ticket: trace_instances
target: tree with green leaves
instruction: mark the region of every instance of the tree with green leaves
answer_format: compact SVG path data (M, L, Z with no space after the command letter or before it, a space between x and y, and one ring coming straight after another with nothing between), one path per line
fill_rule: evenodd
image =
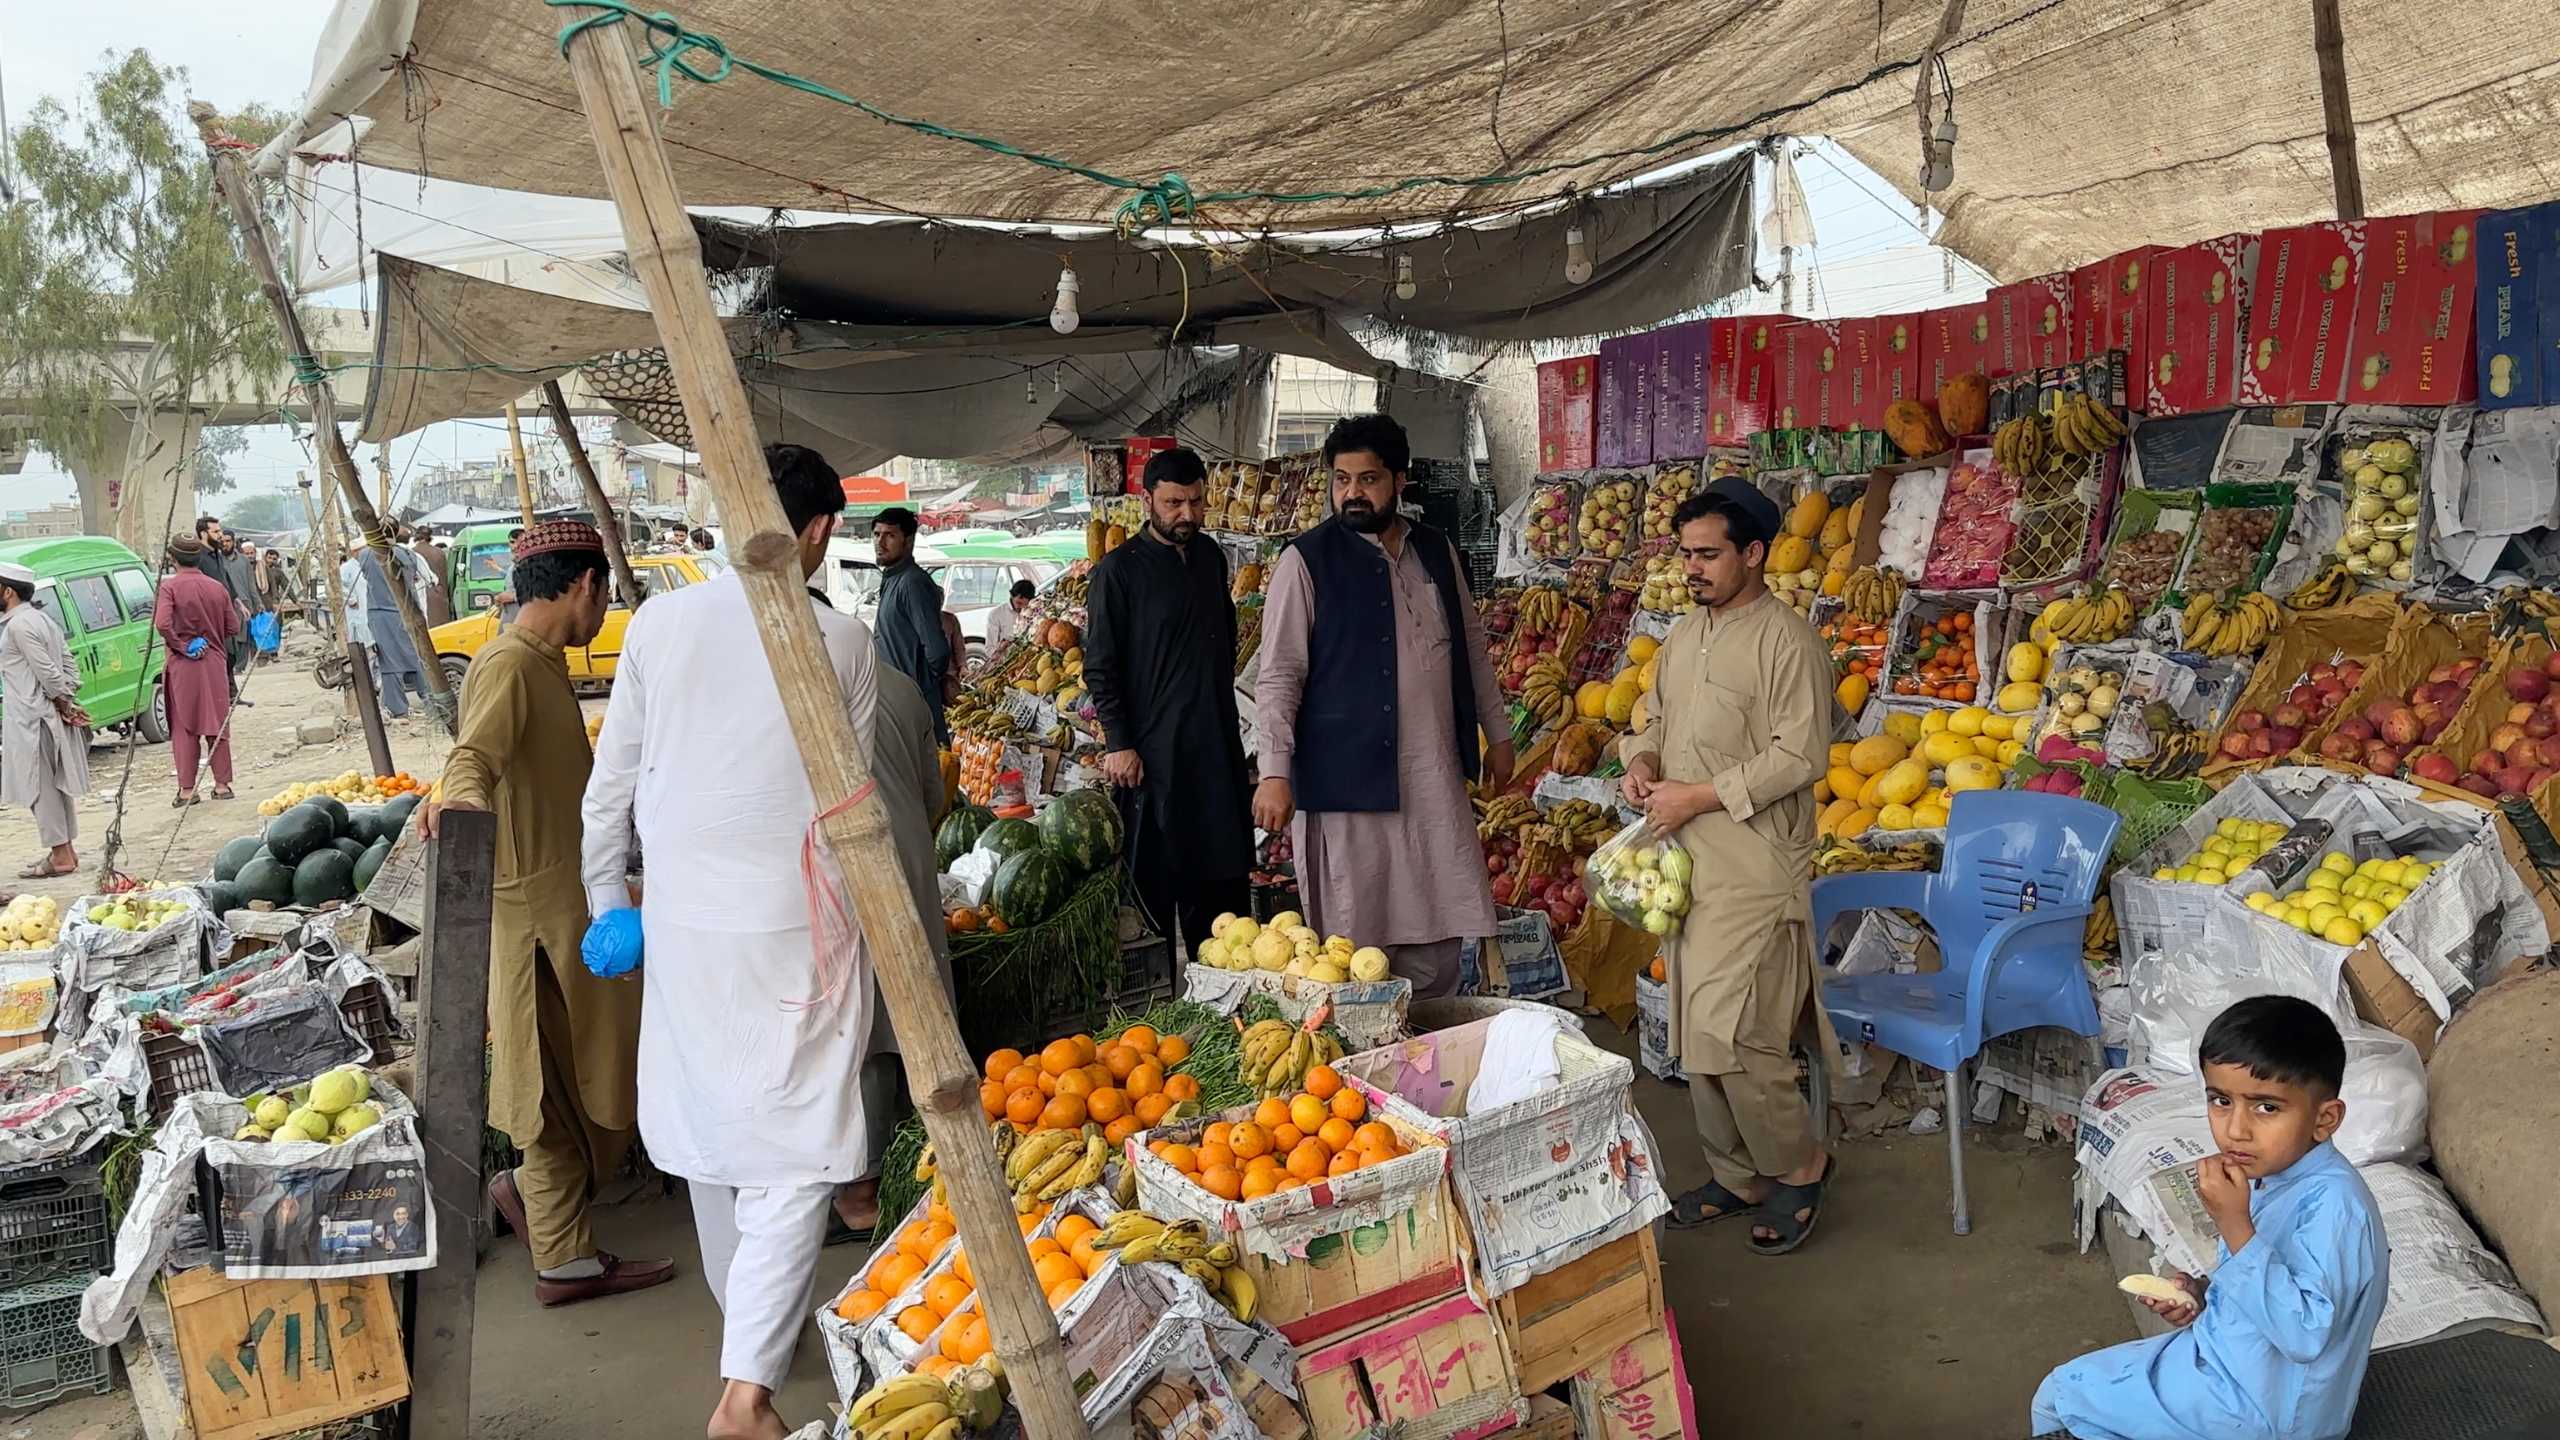
M106 529L147 555L194 517L178 513L178 476L205 453L199 405L207 398L257 405L285 360L277 325L212 193L210 167L181 108L185 75L138 50L109 55L74 107L47 98L30 111L13 144L22 203L0 212L0 389L25 396L27 429L33 442L76 470L109 477L115 497L111 518L84 494L89 529ZM275 133L282 121L271 112L254 111L229 122L232 133L253 141ZM224 483L216 444L211 489Z

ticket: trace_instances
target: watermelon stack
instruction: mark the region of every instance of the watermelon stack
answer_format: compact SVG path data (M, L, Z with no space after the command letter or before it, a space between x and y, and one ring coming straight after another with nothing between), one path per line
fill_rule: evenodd
M1000 861L987 890L987 905L1012 929L1035 924L1056 913L1089 877L1115 864L1122 834L1117 808L1108 792L1084 788L1050 800L1033 821L1006 819L986 821L968 848L994 853Z

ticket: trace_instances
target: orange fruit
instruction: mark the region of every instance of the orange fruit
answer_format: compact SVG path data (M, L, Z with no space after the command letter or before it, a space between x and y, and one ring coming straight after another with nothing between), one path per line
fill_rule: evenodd
M1271 1136L1259 1123L1249 1121L1234 1125L1228 1139L1229 1146L1238 1157L1247 1160L1266 1154L1271 1150Z
M1356 1130L1352 1123L1337 1116L1325 1120L1317 1129L1316 1138L1322 1140L1329 1150L1337 1152L1353 1146Z
M929 1224L936 1224L951 1227L956 1231L956 1219L949 1206L937 1198L928 1202L926 1217Z
M1123 1088L1133 1097L1143 1097L1160 1093L1164 1084L1164 1076L1160 1067L1150 1061L1136 1066L1124 1081Z
M1080 1066L1080 1071L1091 1083L1094 1088L1101 1088L1113 1085L1117 1077L1113 1076L1107 1067L1096 1061Z
M1081 1265L1069 1255L1059 1252L1042 1256L1035 1264L1035 1274L1044 1291L1064 1280L1072 1280L1080 1283L1084 1277Z
M1198 1168L1200 1164L1199 1153L1191 1146L1175 1143L1167 1145L1160 1155L1166 1162L1178 1171L1188 1173Z
M925 1270L924 1262L902 1251L888 1256L874 1266L868 1279L869 1286L893 1298L904 1290Z
M926 1306L918 1305L908 1308L900 1313L896 1322L903 1333L913 1340L921 1342L931 1335L943 1318Z
M933 1253L924 1247L922 1240L925 1225L924 1221L912 1221L898 1231L893 1242L894 1248L903 1253L909 1254L921 1261L930 1261Z
M1170 1140L1160 1138L1150 1141L1147 1147L1149 1152L1161 1158L1165 1152L1174 1142Z
M980 1085L980 1100L982 1112L991 1119L1004 1116L1007 1091L999 1080L987 1080Z
M1229 1143L1232 1127L1231 1122L1219 1121L1207 1126L1202 1134L1201 1144L1222 1145Z
M1118 1043L1139 1052L1143 1055L1156 1053L1159 1049L1160 1039L1158 1032L1144 1024L1136 1024L1131 1026L1118 1037Z
M1013 1069L1023 1064L1025 1058L1020 1051L1010 1048L999 1048L987 1056L982 1072L985 1078L999 1081Z
M1039 1080L1044 1073L1037 1065L1018 1064L1001 1077L1008 1091L1028 1086L1036 1087Z
M1082 1285L1082 1278L1074 1280L1063 1280L1046 1288L1046 1298L1053 1311L1060 1310L1078 1293Z
M1229 1165L1216 1165L1204 1169L1198 1178L1201 1186L1220 1198L1230 1200L1237 1199L1241 1192L1242 1176L1237 1169Z
M1075 1262L1087 1277L1096 1273L1107 1260L1109 1254L1094 1247L1094 1236L1086 1235L1078 1238L1069 1249L1068 1258Z
M1227 1143L1201 1144L1196 1151L1196 1167L1203 1171L1214 1166L1237 1164L1237 1158Z
M1078 1064L1091 1064L1097 1059L1098 1047L1093 1035L1081 1033L1068 1038L1077 1049L1079 1054Z
M857 1322L867 1320L884 1308L891 1298L869 1287L851 1292L839 1302L836 1311L840 1318Z
M1134 1099L1130 1112L1144 1126L1152 1127L1162 1121L1174 1102L1164 1093Z
M1279 1174L1276 1170L1249 1171L1243 1178L1240 1189L1240 1198L1248 1201L1272 1194L1277 1189Z
M957 1360L938 1354L919 1358L916 1367L918 1372L935 1378L948 1380L956 1376L963 1368Z
M1189 1057L1191 1049L1190 1042L1180 1034L1169 1034L1162 1037L1158 1044L1155 1054L1160 1064L1167 1066L1177 1065Z
M1199 1100L1200 1095L1200 1083L1193 1075L1178 1073L1166 1076L1163 1083L1162 1097L1174 1102Z
M1336 1117L1357 1123L1363 1120L1369 1111L1365 1098L1356 1090L1346 1087L1339 1090L1330 1098L1330 1112Z
M1282 1173L1280 1157L1268 1153L1254 1157L1245 1162L1242 1168L1248 1174L1264 1171Z
M984 1316L972 1314L964 1319L955 1321L946 1328L940 1344L941 1353L962 1365L967 1365L984 1358L992 1349L991 1336Z
M964 1248L956 1253L952 1272L974 1288L974 1273L966 1250Z
M1060 1075L1084 1063L1078 1048L1071 1040L1062 1039L1051 1042L1040 1051L1039 1063L1043 1071L1051 1075Z
M1362 1152L1355 1148L1344 1148L1333 1155L1327 1166L1327 1176L1332 1177L1339 1177L1360 1168Z
M1008 1092L1002 1114L1009 1120L1018 1124L1036 1124L1046 1103L1045 1098L1036 1087L1027 1085Z
M1070 1214L1060 1220L1052 1233L1060 1244L1072 1246L1077 1239L1096 1233L1099 1227L1088 1218L1080 1214Z
M1307 1182L1293 1176L1288 1176L1280 1179L1275 1183L1273 1193L1282 1193L1292 1190L1304 1188Z
M1044 1071L1037 1077L1037 1084L1038 1088L1044 1096L1053 1096L1057 1093L1059 1076Z
M1130 1100L1125 1092L1114 1087L1105 1086L1094 1090L1086 1096L1088 1114L1091 1119L1106 1124L1130 1113Z
M1131 1136L1146 1128L1136 1116L1125 1115L1108 1123L1103 1130L1106 1144L1116 1149Z
M927 1286L925 1305L938 1316L947 1317L965 1303L973 1292L971 1286L954 1275L947 1273L936 1278Z
M1254 1122L1267 1130L1289 1122L1291 1118L1289 1107L1284 1101L1276 1097L1267 1097L1259 1102L1252 1118Z
M1328 1065L1320 1064L1307 1071L1303 1079L1304 1092L1320 1101L1328 1101L1342 1086L1341 1076Z
M1392 1152L1396 1145L1395 1133L1382 1123L1371 1121L1358 1126L1355 1132L1355 1143L1363 1150L1375 1152Z
M1044 1216L1036 1211L1031 1213L1018 1215L1017 1221L1019 1230L1022 1235L1027 1237L1036 1228Z
M1288 1102L1288 1119L1302 1132L1312 1134L1320 1130L1329 1114L1326 1102L1311 1093L1300 1093Z
M1046 1257L1063 1255L1064 1247L1054 1238L1044 1236L1030 1239L1026 1247L1030 1257L1035 1263Z
M1058 1077L1056 1094L1062 1098L1070 1097L1083 1098L1090 1095L1096 1088L1090 1076L1080 1069L1066 1072Z
M1312 1180L1324 1176L1331 1160L1330 1152L1321 1140L1310 1139L1302 1141L1289 1152L1286 1167L1291 1176L1304 1180Z
M1123 1079L1130 1074L1143 1059L1139 1052L1124 1045L1115 1045L1101 1053L1100 1061L1115 1079Z
M1293 1124L1285 1121L1271 1129L1271 1153L1283 1157L1306 1138L1306 1133Z
M1073 1129L1081 1126L1088 1119L1085 1103L1081 1097L1063 1091L1048 1102L1041 1112L1038 1123L1043 1129Z
M924 1224L921 1240L924 1258L930 1263L955 1236L956 1232L954 1227L946 1223L928 1220Z

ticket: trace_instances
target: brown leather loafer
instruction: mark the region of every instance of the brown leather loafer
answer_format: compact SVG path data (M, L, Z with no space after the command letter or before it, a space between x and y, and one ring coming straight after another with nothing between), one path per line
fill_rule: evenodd
M494 1206L513 1234L530 1245L529 1233L523 1201L515 1183L513 1170L500 1172L489 1181L488 1192Z
M604 1270L597 1276L577 1279L555 1280L536 1277L534 1298L546 1309L647 1289L673 1280L676 1268L670 1259L625 1260L600 1251L597 1256Z

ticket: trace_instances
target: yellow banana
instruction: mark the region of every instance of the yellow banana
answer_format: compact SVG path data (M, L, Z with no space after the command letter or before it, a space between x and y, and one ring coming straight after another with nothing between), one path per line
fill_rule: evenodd
M1077 1138L1074 1132L1053 1130L1038 1131L1022 1140L1007 1159L1006 1176L1008 1183L1017 1188L1034 1169L1042 1165Z
M1122 1264L1133 1265L1142 1264L1159 1258L1164 1239L1164 1231L1139 1236L1126 1243L1119 1251Z
M1080 1154L1076 1149L1062 1148L1035 1170L1026 1175L1016 1188L1019 1197L1030 1199L1055 1197L1044 1194L1052 1183L1068 1173L1079 1162Z
M1219 1286L1222 1296L1231 1311L1239 1321L1250 1322L1253 1318L1258 1305L1258 1289L1254 1279L1243 1266L1238 1265L1221 1270Z
M943 1381L935 1380L937 1398L884 1417L876 1417L872 1423L860 1427L854 1432L866 1440L923 1440L939 1426L953 1418L945 1398L947 1389Z
M1037 1198L1044 1202L1054 1201L1071 1190L1098 1183L1102 1177L1109 1146L1100 1136L1088 1139L1083 1155L1059 1176L1037 1191Z
M1193 1258L1179 1262L1179 1266L1185 1274L1198 1281L1215 1293L1221 1289L1221 1269L1202 1259Z
M1112 1217L1093 1238L1092 1248L1106 1251L1120 1248L1143 1236L1159 1233L1165 1228L1165 1221L1139 1211L1125 1209Z
M946 1393L944 1383L930 1376L910 1373L885 1381L860 1396L846 1414L847 1423L858 1429L922 1405L941 1401Z

